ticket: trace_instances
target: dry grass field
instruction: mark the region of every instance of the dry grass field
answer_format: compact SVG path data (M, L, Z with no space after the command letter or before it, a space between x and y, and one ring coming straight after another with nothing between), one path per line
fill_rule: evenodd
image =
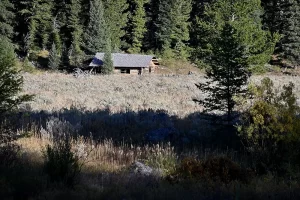
M86 77L76 78L74 76L57 73L41 73L37 74L24 74L24 93L35 94L35 100L29 103L32 109L37 111L42 110L58 110L64 108L69 108L73 106L80 108L85 108L89 110L98 109L103 109L109 107L114 112L127 109L135 111L150 108L154 110L165 110L175 115L181 116L195 111L199 111L200 107L192 101L192 97L199 96L199 92L196 88L194 84L199 81L203 80L202 76L190 75L192 76L178 75L170 75L166 76L158 75L139 76L123 75L119 75L103 76L99 75Z
M150 108L154 110L165 110L170 114L182 117L194 112L201 111L201 107L193 102L191 98L202 98L201 92L196 88L195 83L206 81L203 74L192 75L156 75L154 74L146 76L119 75L103 76L99 75L86 77L77 78L73 76L59 73L45 73L31 74L27 73L23 75L24 77L24 93L35 94L34 100L28 104L33 110L38 111L44 110L49 111L59 110L63 108L69 108L72 106L89 110L109 108L114 113L128 109L134 111ZM296 93L300 98L300 78L291 76L263 75L265 76L254 76L251 80L257 83L264 77L268 76L273 80L275 85L279 87L291 81L295 84Z

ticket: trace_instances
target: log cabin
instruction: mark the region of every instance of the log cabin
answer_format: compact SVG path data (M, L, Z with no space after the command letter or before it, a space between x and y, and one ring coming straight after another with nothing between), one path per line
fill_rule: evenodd
M158 60L154 57L150 55L131 54L119 53L112 53L112 57L114 68L114 73L119 74L136 74L153 73L157 67L158 65ZM89 66L96 69L96 71L101 72L101 68L103 64L104 53L97 53L93 59Z

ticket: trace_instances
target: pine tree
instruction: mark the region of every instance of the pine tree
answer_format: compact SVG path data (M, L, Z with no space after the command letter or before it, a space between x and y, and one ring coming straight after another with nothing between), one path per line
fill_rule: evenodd
M106 45L105 52L103 60L103 66L101 70L102 73L105 74L109 74L113 73L114 68L113 63L112 57L111 44L110 38L108 38L107 41Z
M209 80L205 83L195 84L199 89L208 94L208 96L202 100L194 99L194 101L199 103L204 106L207 111L217 110L226 111L228 123L231 119L233 110L235 105L234 96L243 94L247 91L243 88L247 83L249 74L247 54L245 47L240 45L239 37L238 32L231 23L225 23L221 31L220 37L215 40L212 45L212 55L209 62L210 68L206 70L206 78Z
M85 28L86 27L87 27L89 22L90 16L90 12L91 6L90 8L91 4L91 0L82 0L81 3L82 1L81 5L82 9L81 7L80 19L81 17L81 22ZM103 0L102 1L103 3Z
M148 50L155 51L157 48L157 43L155 35L156 34L152 34L157 32L157 28L156 24L158 20L158 16L159 4L160 0L151 0L145 5L146 15L146 27L147 31L146 31L143 43L143 51L150 51Z
M283 37L281 41L280 40L280 44L282 51L282 57L288 61L292 66L299 66L300 64L300 1L298 0L289 0L288 3L289 5L284 13L285 17L285 27L282 31Z
M21 3L24 7L25 8L21 10L22 15L27 19L24 20L28 21L28 36L29 34L28 46L29 50L38 49L38 48L47 49L47 48L49 44L50 33L52 32L52 11L54 4L53 5L53 0L29 0L27 1L21 1Z
M62 48L61 58L60 63L60 67L63 69L69 66L70 61L69 57L69 53L68 49L65 44L66 43L63 43Z
M13 35L13 25L12 27L14 17L15 15L13 11L13 4L8 0L1 0L0 3L0 36L12 39Z
M192 8L191 0L187 0L183 1L179 0L161 0L159 7L158 19L156 25L157 26L156 39L158 42L158 49L164 54L171 49L175 55L185 59L188 55L186 50L186 44L189 39L189 21L190 15Z
M198 20L197 23L199 33L194 36L194 43L196 37L198 41L198 46L195 50L194 55L196 55L195 63L200 60L206 62L205 59L211 54L211 41L212 41L219 36L223 26L227 21L232 21L232 25L237 29L241 45L246 46L249 54L249 63L253 71L260 71L264 70L264 65L269 62L271 56L274 51L275 45L279 38L278 34L271 35L269 31L262 29L262 24L261 19L262 9L260 0L246 0L242 1L236 0L229 1L225 0L220 0L208 6L207 5L203 18Z
M190 25L189 21L190 15L192 8L191 0L187 0L183 1L179 0L174 0L173 3L172 11L171 16L173 26L172 29L172 33L170 37L171 39L171 48L175 50L174 51L176 56L182 58L187 58L189 54L186 45L190 38L189 35L189 25Z
M68 64L74 67L80 67L84 55L81 49L83 32L83 28L81 22L80 23L81 4L81 0L70 0L69 4L66 5L68 11L66 15L67 24L66 26L68 35L70 36L69 39L66 39L65 44L70 47L69 48L69 61L71 62Z
M62 52L62 44L61 37L59 31L59 29L55 27L55 26L54 24L52 35L52 40L56 47L58 55L59 54L63 53Z
M82 52L81 48L82 38L83 32L82 25L80 22L81 2L81 0L70 0L70 2L66 5L67 7L67 11L68 11L66 15L67 27L68 35L70 36L68 40L66 41L65 42L68 47L69 45L71 49L72 47L72 53L76 55L77 54L81 54Z
M90 54L94 55L98 52L103 52L105 48L105 46L107 35L107 27L104 16L104 10L102 2L102 0L91 0L90 11L90 17L88 26L85 35L85 42L84 46L86 50L87 53Z
M143 45L143 40L147 29L146 28L146 15L145 11L144 6L148 0L128 0L129 4L129 9L130 13L128 17L128 21L126 29L126 42L127 42L129 46L127 51L131 53L137 53L141 52L141 49Z
M209 42L205 40L202 36L203 35L210 34L206 32L207 30L206 28L202 28L202 26L198 26L202 20L206 22L205 8L213 3L217 0L200 0L202 1L197 0L193 0L191 15L191 20L190 18L191 23L190 30L190 47L194 50L192 51L191 52L191 58L194 62L198 58L204 58L206 54L206 52L201 50L205 50L207 48L204 48Z
M48 67L53 70L57 70L60 64L60 55L59 55L57 50L56 47L55 43L53 43L52 46L49 56Z
M61 40L61 43L65 43L70 42L71 34L70 36L69 30L67 26L68 22L67 19L67 15L71 14L70 13L70 9L69 3L65 0L54 0L55 4L54 3L53 16L53 31L56 35L57 32L59 34L59 39ZM57 43L55 41L57 48L59 48ZM57 36L54 37L56 37L58 38Z
M18 72L15 67L16 61L13 45L8 40L6 37L0 36L0 114L2 114L7 111L9 111L13 108L19 104L24 101L30 100L31 96L25 95L19 96L18 93L21 92L22 88L23 81L22 77L18 74Z
M119 1L113 0L104 0L104 10L107 27L109 33L110 33L111 38L111 43L113 50L113 51L117 51L123 48L123 46L121 40L125 35L125 29L128 19L128 12L126 12L128 8L128 5L127 0L117 0Z
M21 1L20 4L21 10L19 11L20 15L20 17L24 19L24 26L21 28L25 28L26 26L26 33L24 33L22 38L23 40L24 45L23 46L24 51L28 56L32 49L35 49L35 43L37 26L35 18L34 19L35 12L34 8L37 7L37 1L35 0L29 0L27 1Z
M170 48L171 42L170 36L172 32L172 20L170 16L172 12L171 6L173 1L171 0L161 0L159 4L158 12L158 18L156 24L155 24L157 28L157 32L155 32L156 39L158 47L158 51L159 50L163 52Z
M272 35L278 33L282 34L282 32L284 28L285 19L284 18L284 13L288 6L285 2L284 0L261 0L262 7L264 8L264 12L262 16L264 28L270 31Z

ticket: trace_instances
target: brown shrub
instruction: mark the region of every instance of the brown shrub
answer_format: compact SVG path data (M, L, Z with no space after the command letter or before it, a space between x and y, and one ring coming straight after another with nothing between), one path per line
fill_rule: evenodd
M205 173L206 178L207 178L214 181L219 181L224 183L228 183L236 180L241 181L245 181L246 175L246 170L242 169L240 165L236 163L227 157L212 157L208 159L204 162L203 166Z
M205 160L198 160L195 158L189 157L182 160L181 163L174 174L166 178L172 182L177 182L188 179L193 180L201 180L207 182L218 182L222 183L227 184L233 181L237 181L246 182L248 181L248 174L247 170L243 169L240 165L230 159L226 157L220 156L222 157L211 157Z

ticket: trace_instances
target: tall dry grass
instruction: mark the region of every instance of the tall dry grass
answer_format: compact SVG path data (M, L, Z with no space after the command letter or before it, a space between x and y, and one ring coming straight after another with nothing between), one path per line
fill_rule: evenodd
M46 110L48 111L59 110L63 108L69 108L72 106L79 108L85 108L89 110L109 108L114 113L128 109L134 111L150 108L154 110L165 110L172 115L183 116L202 110L201 106L194 103L191 98L203 98L203 93L196 88L195 83L205 82L204 74L184 75L160 75L154 74L142 76L122 75L117 75L105 76L99 75L77 78L69 74L55 73L45 73L31 74L27 73L23 74L24 78L24 93L32 94L36 95L34 100L28 104L24 105L36 111ZM292 81L296 86L296 93L300 98L300 79L297 77L289 76L267 75L260 76L253 76L250 81L259 82L264 76L269 76L277 87Z
M134 111L150 108L154 110L162 109L168 111L173 114L182 116L195 111L199 111L201 108L191 100L194 97L199 96L199 92L196 88L194 84L204 78L200 75L164 75L166 76L153 74L142 76L114 75L108 76L98 75L80 78L76 78L71 75L59 73L48 73L30 74L26 73L24 75L24 93L35 94L35 99L29 105L32 109L37 111L44 110L50 111L55 110L59 110L62 108L70 108L72 105L78 107L86 108L90 110L97 109L103 109L109 107L111 111L116 112L127 109Z
M136 161L140 161L154 167L158 168L163 171L167 171L169 166L176 164L178 157L170 143L162 144L140 146L131 144L122 143L118 145L114 144L113 140L107 139L100 141L96 141L91 137L88 138L80 136L79 137L71 139L72 150L79 159L82 164L83 162L84 169L90 173L95 172L118 172L122 170L127 169ZM34 134L30 137L24 138L17 140L17 144L21 146L22 150L28 154L34 157L35 162L43 163L43 153L42 153L47 145L53 145L54 141L52 137ZM168 166L164 165L165 161L169 161Z

